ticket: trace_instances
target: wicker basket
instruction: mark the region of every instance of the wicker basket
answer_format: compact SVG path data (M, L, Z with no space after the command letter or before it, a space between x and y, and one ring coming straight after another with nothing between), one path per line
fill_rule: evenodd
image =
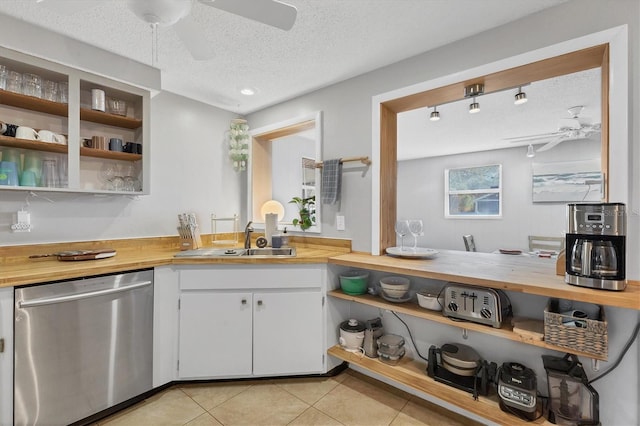
M559 303L558 299L550 299L544 312L544 338L547 343L568 349L572 352L580 352L592 355L595 359L607 360L608 352L608 341L607 324L604 307L599 306L599 320L587 319L582 319L578 320L583 327L569 326L564 323L571 322L576 318L558 312Z

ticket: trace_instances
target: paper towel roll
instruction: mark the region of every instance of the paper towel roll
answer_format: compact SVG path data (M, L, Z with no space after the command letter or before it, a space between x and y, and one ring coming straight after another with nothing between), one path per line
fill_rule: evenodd
M268 243L268 246L272 246L272 236L277 233L278 214L272 213L267 213L265 216L265 237Z

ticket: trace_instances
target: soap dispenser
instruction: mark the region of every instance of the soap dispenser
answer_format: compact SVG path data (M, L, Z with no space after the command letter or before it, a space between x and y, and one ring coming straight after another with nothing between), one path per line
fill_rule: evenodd
M281 235L281 247L288 247L289 245L289 237L287 232L287 228L285 227L282 234Z

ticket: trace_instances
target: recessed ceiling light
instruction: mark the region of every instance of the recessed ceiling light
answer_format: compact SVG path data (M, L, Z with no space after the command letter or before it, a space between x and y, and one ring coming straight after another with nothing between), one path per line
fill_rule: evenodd
M244 87L240 89L240 92L242 95L249 96L255 95L257 93L257 89L250 87Z

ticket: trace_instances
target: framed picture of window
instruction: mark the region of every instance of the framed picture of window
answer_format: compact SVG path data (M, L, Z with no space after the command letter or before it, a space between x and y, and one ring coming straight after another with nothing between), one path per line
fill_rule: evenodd
M445 218L500 218L502 214L502 165L492 165L445 169Z

